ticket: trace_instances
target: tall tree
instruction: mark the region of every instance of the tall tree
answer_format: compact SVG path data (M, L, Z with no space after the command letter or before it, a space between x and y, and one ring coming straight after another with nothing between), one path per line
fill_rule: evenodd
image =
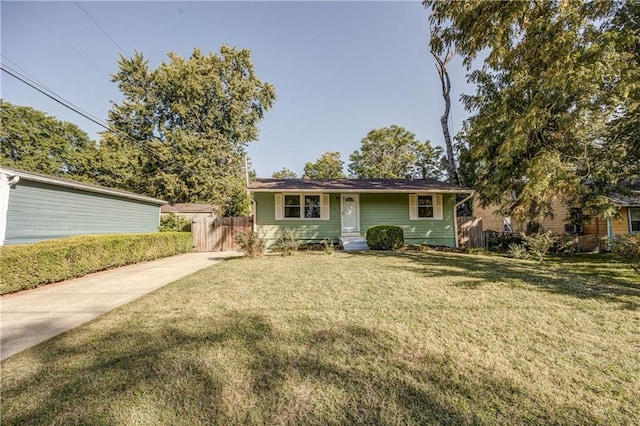
M443 157L448 178L451 183L459 184L460 183L451 135L449 129L449 120L451 105L451 82L447 68L448 64L453 58L455 53L450 46L444 47L438 38L436 33L432 28L430 51L436 62L436 67L441 83L441 88L442 94L445 104L445 108L443 114L440 119L446 150L446 157Z
M551 200L560 193L568 203L577 202L602 207L602 195L627 178L638 176L638 167L631 141L619 137L625 130L615 126L632 121L638 104L638 5L632 1L604 1L590 2L552 1L486 2L478 0L462 1L425 1L431 9L431 25L443 45L454 45L469 70L479 54L487 54L481 67L471 71L469 80L477 86L476 94L463 97L465 106L473 115L465 124L461 138L467 146L465 175L473 177L482 202L499 204L514 216L524 219L535 219L551 214Z
M273 86L260 80L255 73L249 50L222 46L219 53L205 55L198 48L186 59L172 52L168 53L169 62L163 62L155 69L151 69L142 53L136 53L132 58L120 57L118 72L113 77L124 97L121 103L112 105L108 120L113 130L104 133L101 143L102 155L109 158L108 165L117 162L118 166L105 171L107 181L117 182L128 189L175 202L206 202L220 205L225 214L232 216L246 213L249 203L244 186L245 179L244 168L245 144L256 139L258 135L258 124L276 99Z
M370 131L362 140L360 150L353 152L350 157L349 170L353 176L360 179L371 178L406 179L416 178L420 179L429 178L436 178L440 176L441 170L438 161L442 150L432 148L429 141L422 143L416 138L415 134L397 125Z
M33 108L24 106L17 106L2 100L0 104L0 142L0 164L25 170L90 182L94 181L95 168L97 156L96 144L75 124L59 120Z
M328 151L323 154L314 162L307 162L304 167L304 171L303 178L324 179L342 179L346 178L344 171L344 161L342 161L340 152L335 152Z
M297 174L293 171L285 167L284 166L281 170L277 171L272 174L272 178L281 179L295 179L297 178Z

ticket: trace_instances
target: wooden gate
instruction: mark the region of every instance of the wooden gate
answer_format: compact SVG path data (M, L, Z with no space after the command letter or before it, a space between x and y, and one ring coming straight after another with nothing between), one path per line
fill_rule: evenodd
M246 217L219 217L214 219L209 217L197 218L193 220L191 229L193 238L193 244L197 252L218 251L231 251L240 250L235 241L235 237L237 233L253 229L253 216Z
M480 248L484 247L483 235L482 218L480 217L457 217L458 235L458 241L459 247L472 248Z

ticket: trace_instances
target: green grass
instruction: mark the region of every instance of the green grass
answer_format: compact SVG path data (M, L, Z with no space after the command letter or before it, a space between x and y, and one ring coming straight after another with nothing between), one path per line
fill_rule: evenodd
M321 253L228 260L164 288L78 328L2 362L2 424L22 424L319 424L640 424L640 284L632 272L605 255L550 259L546 264L493 257L440 253L370 253L327 256Z

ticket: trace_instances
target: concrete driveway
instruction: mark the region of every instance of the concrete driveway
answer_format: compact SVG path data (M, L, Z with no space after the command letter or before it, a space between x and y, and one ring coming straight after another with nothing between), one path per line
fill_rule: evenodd
M226 258L241 256L239 252L207 252L185 254L96 273L84 277L0 297L0 359L4 359L14 354L22 351L65 331L69 330L154 290L216 263Z

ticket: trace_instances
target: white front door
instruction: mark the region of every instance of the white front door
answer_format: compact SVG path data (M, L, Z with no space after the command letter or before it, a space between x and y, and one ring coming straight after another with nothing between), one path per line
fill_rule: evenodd
M341 211L342 233L343 235L352 234L359 234L359 194L341 194Z

